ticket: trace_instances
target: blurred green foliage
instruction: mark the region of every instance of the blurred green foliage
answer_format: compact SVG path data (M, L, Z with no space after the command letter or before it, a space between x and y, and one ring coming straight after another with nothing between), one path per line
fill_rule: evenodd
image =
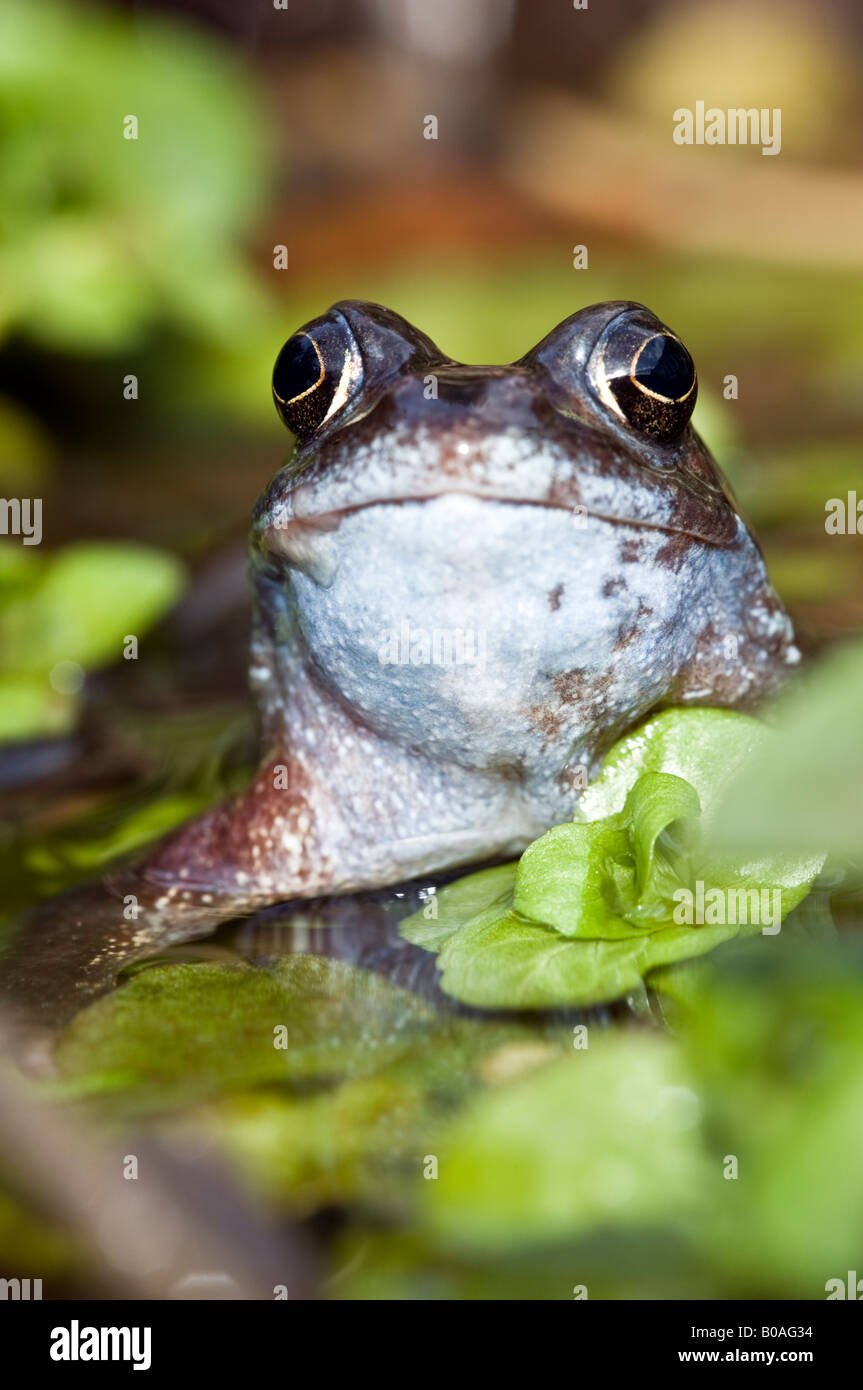
M863 745L860 710L863 697L863 643L854 642L833 650L772 708L779 732L770 749L760 748L728 788L727 798L717 830L731 850L751 852L793 851L819 843L836 854L859 862L863 849Z
M94 877L104 866L115 865L179 824L247 783L255 765L255 738L249 711L232 705L186 710L128 712L110 705L102 711L107 726L102 733L124 769L124 758L139 770L131 785L127 775L81 786L81 772L40 796L37 805L17 823L0 820L0 945L16 916L34 903Z
M3 655L3 674L0 678L0 741L65 732L75 721L85 671L121 658L125 639L130 636L140 641L181 593L184 567L173 557L153 549L128 543L78 543L46 556L26 547L0 549L0 649Z
M563 1244L593 1227L686 1224L710 1196L711 1176L698 1136L699 1105L675 1047L666 1039L648 1034L637 1039L624 1033L594 1040L591 1045L512 1084L476 1098L443 1138L440 1178L421 1189L425 1219L436 1239L451 1247L491 1253L540 1243Z
M85 1009L62 1037L57 1052L62 1080L42 1085L42 1095L85 1107L92 1121L111 1128L145 1118L168 1137L197 1132L224 1154L259 1201L300 1216L350 1204L353 1220L333 1251L333 1297L529 1297L568 1299L584 1283L591 1297L823 1297L826 1281L853 1267L863 1230L863 1133L860 1129L863 963L859 950L794 936L783 942L732 943L720 950L682 1002L669 1003L674 1034L535 1019L506 1022L447 1017L375 975L338 962L301 955L256 969L203 963L154 966L139 972L116 994ZM288 1048L274 1047L275 1029L288 1029Z
M0 10L0 135L4 150L0 177L0 332L24 334L46 347L79 353L127 348L159 322L217 342L230 339L238 318L260 310L260 294L238 250L238 241L260 211L269 160L252 82L217 43L154 16L131 18L80 6L5 0ZM138 119L137 139L124 139L124 123L129 115Z
M258 326L268 311L241 244L261 213L272 165L254 82L227 50L200 32L151 15L131 17L84 6L5 0L0 17L0 339L13 336L67 357L122 353L170 331L202 351L233 344L237 324ZM171 556L134 544L77 544L46 558L7 540L0 551L0 741L68 732L81 708L76 665L87 671L119 658L125 634L142 637L178 596L184 575ZM42 493L51 450L41 427L11 400L0 401L0 470L6 490ZM123 137L130 116L137 120L137 139ZM53 426L51 400L47 400L45 425Z
M836 151L851 146L857 75L856 64L824 11L800 5L752 5L746 0L703 0L696 6L656 7L645 23L634 27L604 82L609 95L635 119L666 132L669 114L668 92L675 92L675 105L693 107L697 100L727 109L747 105L757 83L760 105L783 110L783 139L795 157L836 156ZM730 146L714 147L720 159L731 161L739 151Z
M39 1271L31 1275L21 1274L12 1277L25 1277L48 1279L62 1276L73 1266L80 1253L75 1250L72 1242L59 1232L44 1218L16 1200L6 1191L0 1190L0 1248L5 1268L23 1271Z

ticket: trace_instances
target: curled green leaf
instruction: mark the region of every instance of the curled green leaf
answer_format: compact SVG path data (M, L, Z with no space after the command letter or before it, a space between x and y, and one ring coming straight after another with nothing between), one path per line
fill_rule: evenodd
M664 920L668 915L668 904L676 889L687 881L689 871L688 850L696 834L700 807L699 795L688 782L673 774L661 772L646 772L638 778L628 795L624 810L635 859L635 902L621 904L626 916L633 921Z
M777 934L786 915L806 896L824 857L730 855L715 846L711 815L734 771L774 734L751 716L716 710L669 710L655 717L618 743L608 755L599 778L586 790L574 822L553 828L527 848L518 864L475 874L444 889L435 903L436 918L428 922L428 907L401 924L406 939L439 953L442 989L463 1002L479 1007L528 1009L587 1005L618 998L636 989L652 970L703 954L738 935Z
M587 825L567 824L555 827L527 848L517 867L511 904L515 912L525 918L554 928L564 936L594 938L626 937L639 932L614 911L610 898L608 865L613 862L623 865L630 856L630 844L627 832L616 818Z
M637 989L647 971L704 953L741 933L755 931L759 928L727 925L693 927L672 925L614 940L568 938L559 933L499 908L497 916L474 920L450 936L438 955L442 990L465 1004L486 1008L544 1009L587 1006L619 998Z

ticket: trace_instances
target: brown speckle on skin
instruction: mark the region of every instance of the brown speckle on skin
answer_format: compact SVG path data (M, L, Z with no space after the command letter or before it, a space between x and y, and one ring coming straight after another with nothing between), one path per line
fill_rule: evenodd
M563 704L583 703L587 694L587 679L585 671L581 669L574 669L556 676L553 681L553 689Z
M682 533L674 533L657 551L655 555L655 563L666 567L676 573L680 571L694 542L691 537Z
M687 666L679 675L671 690L667 703L713 705L746 708L755 703L755 696L750 694L752 677L747 665L743 647L737 656L724 651L723 636L711 622L707 622L698 639L695 650Z
M144 867L144 877L181 880L187 863L194 862L196 877L204 877L217 895L229 896L239 910L263 894L262 858L270 865L275 861L300 891L313 891L328 868L315 835L313 790L299 760L290 759L290 790L274 788L274 769L289 762L285 754L264 761L252 784L236 798L226 801L169 835Z
M559 709L555 709L546 705L538 705L530 708L528 715L531 725L546 737L551 738L559 734L563 725L563 717Z
M619 555L621 563L635 563L639 561L642 552L643 544L640 539L632 538L621 540Z
M553 687L563 705L578 705L584 710L595 711L602 707L612 681L612 671L591 675L583 669L576 668L567 672L561 673L553 679Z
M639 600L638 612L633 622L620 628L614 646L614 651L622 651L643 634L643 628L644 620L652 615L653 609Z
M604 597L612 597L626 590L626 581L621 577L606 579L601 590Z
M564 592L564 584L558 583L548 594L548 600L551 611L558 611L561 604L561 599Z
M572 730L574 718L576 724L595 718L596 712L602 708L612 679L611 673L592 674L581 667L557 674L551 680L552 694L545 703L531 708L528 713L531 724L550 741L568 729Z

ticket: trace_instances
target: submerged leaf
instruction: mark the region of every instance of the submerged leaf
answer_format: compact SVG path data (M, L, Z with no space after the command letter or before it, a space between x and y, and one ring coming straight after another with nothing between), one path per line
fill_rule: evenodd
M539 1028L520 1022L503 1024L437 1016L401 1056L381 1055L381 1070L346 1080L310 1095L281 1087L221 1098L199 1111L197 1118L259 1195L302 1212L350 1200L373 1206L376 1211L406 1209L423 1183L424 1155L436 1153L442 1125L450 1120L454 1110L485 1085L501 1084L560 1057L571 1038L561 1030L544 1036Z
M125 1100L136 1111L166 1109L192 1098L203 1098L252 1084L363 1075L404 1052L434 1018L434 1011L412 994L387 983L380 975L336 961L308 955L283 957L266 968L204 964L158 965L135 974L127 984L83 1010L61 1036L54 1054L69 1097L112 1092L120 1109Z

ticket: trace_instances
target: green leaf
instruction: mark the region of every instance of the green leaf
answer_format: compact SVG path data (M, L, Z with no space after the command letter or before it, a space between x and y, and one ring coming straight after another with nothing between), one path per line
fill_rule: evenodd
M688 879L683 864L675 865L672 857L675 851L679 853L685 842L691 841L694 831L693 822L700 816L700 803L696 790L680 777L665 772L648 772L638 778L628 795L624 813L627 817L636 859L636 901L631 910L637 915L667 917L666 903L672 889ZM678 836L675 843L672 831Z
M541 926L499 908L495 919L471 921L446 940L438 957L441 989L465 1004L487 1008L545 1009L561 1007L582 1007L619 998L638 988L649 969L703 953L741 933L752 933L760 928L734 925L697 926L666 926L621 940L571 939L552 929Z
M42 562L29 591L12 597L0 613L0 637L9 667L22 674L47 674L59 661L74 661L85 669L121 657L124 637L129 634L141 637L178 597L183 583L183 567L174 556L136 543L93 542L70 545Z
M503 904L510 905L516 869L516 864L508 864L471 874L438 891L424 908L411 915L400 924L400 934L411 943L436 953L447 938L465 923L495 910Z
M638 778L646 773L670 773L688 783L696 792L702 809L698 848L693 847L689 879L744 891L766 888L781 890L783 916L803 898L824 861L816 840L810 841L804 854L787 852L787 848L772 841L773 853L753 853L753 844L738 845L732 854L724 851L716 829L717 811L740 769L750 766L758 753L768 749L777 737L771 728L748 715L726 710L673 708L654 717L615 744L604 761L600 776L584 791L577 808L575 821L595 820L621 810Z
M22 553L17 564L0 569L0 648L6 673L0 683L0 740L63 732L75 721L81 680L85 671L121 658L126 637L141 639L179 597L184 581L184 568L174 556L136 543L93 542L73 544L47 557Z
M557 826L527 848L517 867L512 907L521 916L556 929L565 935L591 939L623 939L654 930L670 919L672 890L681 884L680 871L670 859L672 845L661 849L659 842L675 824L698 816L699 802L694 789L677 777L662 773L647 773L638 778L628 795L623 812L601 821Z
M640 775L648 772L670 774L688 783L696 791L703 814L707 814L733 776L736 768L745 763L771 734L764 724L748 715L726 710L673 708L654 716L618 741L606 756L600 774L581 794L574 819L578 822L598 820L623 809L629 792Z
M23 855L27 869L42 876L56 878L60 887L72 875L97 868L144 846L205 808L211 798L191 793L179 793L161 796L131 811L101 834L92 829L88 835L46 838L29 846Z
M74 696L61 694L53 690L46 680L32 677L2 676L0 680L0 741L24 740L43 735L60 735L72 728L79 704Z
M415 913L400 928L407 939L439 953L442 990L477 1007L534 1009L600 1003L637 990L647 973L704 953L740 934L778 930L782 920L806 895L824 857L728 855L715 848L710 813L736 767L772 735L769 729L747 716L712 710L670 710L647 722L611 749L599 778L586 792L576 822L554 828L528 847L517 866L493 871L495 879L479 874L451 886L440 898L446 915L431 927Z
M621 863L627 855L631 859L629 836L616 817L607 822L598 822L588 825L567 824L555 827L528 847L518 864L511 906L522 918L554 928L565 936L591 938L618 938L641 934L641 928L632 926L613 910L608 898L608 862L613 859Z

